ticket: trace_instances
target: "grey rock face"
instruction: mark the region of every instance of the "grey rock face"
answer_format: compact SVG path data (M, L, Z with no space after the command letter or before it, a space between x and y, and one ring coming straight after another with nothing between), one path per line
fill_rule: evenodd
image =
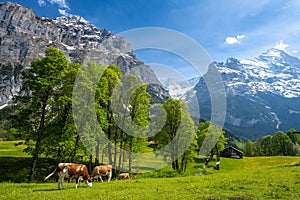
M225 87L227 107L226 108L226 118L224 127L232 133L245 139L255 140L258 136L262 136L274 133L279 130L286 131L292 128L298 129L300 117L300 62L299 58L291 56L281 50L272 48L256 58L243 60L238 60L234 58L227 59L225 63L214 63L222 78ZM203 78L202 77L194 88L200 107L201 115L202 119L211 119L211 109L210 94ZM186 94L186 100L191 99L191 95Z
M91 24L80 16L65 16L54 19L38 17L32 10L17 3L3 2L0 5L0 93L0 107L8 103L12 100L13 95L19 94L22 85L22 81L20 72L25 68L30 67L30 63L35 59L44 56L44 52L47 47L52 46L60 49L70 61L82 63L92 60L99 64L103 64L108 65L114 63L121 67L124 74L132 73L138 76L141 82L151 84L156 84L157 89L162 94L158 94L152 90L152 94L158 97L168 98L167 90L163 90L161 85L150 67L146 65L135 57L130 45L124 38L115 36L110 32L105 29L101 30L97 27Z

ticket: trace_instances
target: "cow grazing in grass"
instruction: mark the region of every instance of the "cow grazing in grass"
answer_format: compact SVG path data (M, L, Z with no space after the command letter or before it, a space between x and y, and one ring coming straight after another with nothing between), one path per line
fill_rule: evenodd
M92 178L96 178L100 177L100 179L103 183L102 176L108 176L108 182L110 182L112 175L112 165L99 165L101 166L96 166L93 170L92 174L91 175Z
M121 173L121 175L120 173L116 179L117 180L126 179L130 179L129 173Z
M216 164L216 167L215 165L214 169L219 170L220 170L220 162L219 160Z
M75 177L76 179L76 187L75 185L76 189L79 185L80 180L85 180L88 186L91 187L92 187L92 180L88 172L88 170L86 166L82 164L68 163L59 163L57 168L50 174L44 179L46 180L50 177L57 171L58 173L59 178L58 181L58 189L60 189L60 185L62 185L62 188L65 188L64 184L64 180L65 176L67 178Z

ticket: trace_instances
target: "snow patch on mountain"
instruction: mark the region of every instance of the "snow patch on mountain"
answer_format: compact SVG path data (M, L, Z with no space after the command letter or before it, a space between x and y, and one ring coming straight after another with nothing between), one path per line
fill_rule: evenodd
M159 77L159 80L166 89L168 90L171 97L177 99L182 99L186 93L191 91L199 81L199 78L201 77L196 77L186 80L182 79L168 78L163 78Z
M239 60L235 58L229 58L224 62L215 62L214 65L221 75L225 87L227 104L226 111L226 116L224 128L236 135L247 139L251 139L255 140L258 136L261 136L274 133L279 130L287 131L291 128L297 129L299 125L300 113L300 59L289 55L282 49L273 48L254 58L250 59ZM199 82L194 89L197 93L189 93L184 96L187 103L192 96L189 94L195 94L201 107L200 117L205 120L210 120L211 116L211 112L210 95L205 83L204 78L200 78Z
M7 104L2 105L0 106L0 110L6 107L7 106L9 105Z
M281 50L273 48L253 59L245 59L240 61L231 57L224 63L217 63L217 67L222 76L227 92L231 92L233 94L255 94L258 92L269 92L283 96L287 98L300 97L300 60L297 58L289 55L285 52Z
M281 122L278 117L276 113L274 112L270 112L270 113L273 117L273 118L276 123L276 128L279 129L279 127L281 124Z

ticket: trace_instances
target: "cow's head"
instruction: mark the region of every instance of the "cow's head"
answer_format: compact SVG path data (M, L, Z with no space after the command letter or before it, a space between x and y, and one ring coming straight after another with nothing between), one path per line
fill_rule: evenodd
M88 180L87 178L86 182L88 186L88 187L92 187L92 180L91 176L88 176Z
M64 174L68 173L68 168L69 167L65 166L62 171Z

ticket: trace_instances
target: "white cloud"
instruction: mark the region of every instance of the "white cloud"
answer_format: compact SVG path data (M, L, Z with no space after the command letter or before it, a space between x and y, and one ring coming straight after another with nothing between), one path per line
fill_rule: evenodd
M53 5L57 4L59 8L58 10L59 14L67 16L70 15L68 11L70 11L71 10L66 0L38 0L39 7L40 6L46 6L47 3L49 3Z
M297 54L299 52L297 50L293 50L292 52L293 54Z
M67 10L63 9L58 9L58 10L61 15L68 16L70 15Z
M40 5L41 7L46 5L46 2L43 0L38 0L39 7Z
M69 6L67 4L66 0L47 0L52 4L57 4L60 8L64 8L70 10Z
M280 40L274 48L285 51L285 50L288 46L288 44L284 44L282 40Z
M240 43L241 39L245 38L247 36L243 35L236 35L238 36L231 37L227 37L225 41L225 44L232 45L238 43Z

